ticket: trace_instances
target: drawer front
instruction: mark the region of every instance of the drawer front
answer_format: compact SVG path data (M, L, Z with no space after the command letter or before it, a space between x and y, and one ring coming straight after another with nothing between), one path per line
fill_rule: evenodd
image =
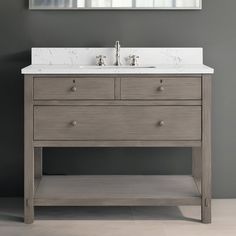
M34 139L37 140L123 140L121 141L130 140L201 140L201 106L34 106Z
M159 99L173 99L171 100L180 99L201 99L201 78L199 77L179 78L123 78L121 81L121 99L148 99L152 100Z
M42 77L40 78L34 78L34 99L43 100L53 100L51 99L60 100L65 100L88 99L114 99L114 78L48 78Z

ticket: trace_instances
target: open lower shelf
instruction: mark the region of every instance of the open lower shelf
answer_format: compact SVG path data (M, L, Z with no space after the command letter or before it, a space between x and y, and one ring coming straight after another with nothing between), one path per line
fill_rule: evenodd
M82 175L84 176L43 176L35 192L34 205L39 206L137 206L141 205L145 206L152 205L164 206L187 205L200 205L201 201L201 197L194 180L192 176L154 175L109 175L103 176L99 175L91 176Z

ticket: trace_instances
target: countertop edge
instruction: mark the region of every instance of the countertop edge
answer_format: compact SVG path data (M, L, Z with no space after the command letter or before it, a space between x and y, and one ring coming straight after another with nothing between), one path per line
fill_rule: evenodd
M116 69L103 69L105 68L97 69L92 68L80 69L76 68L76 65L30 65L21 69L21 74L30 74L34 75L45 74L51 75L55 74L60 75L68 75L72 74L83 75L136 75L141 75L148 74L146 75L175 74L214 74L214 68L212 68L203 64L188 64L186 65L156 65L156 68L146 68L128 69L114 68Z

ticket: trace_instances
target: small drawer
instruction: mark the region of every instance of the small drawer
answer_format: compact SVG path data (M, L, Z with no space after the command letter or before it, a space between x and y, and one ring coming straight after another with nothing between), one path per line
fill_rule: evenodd
M132 99L161 100L192 99L201 99L201 77L188 77L181 78L177 77L175 78L123 78L121 81L121 99L128 99L132 100Z
M34 79L34 99L39 100L72 100L93 99L97 100L102 99L114 99L114 78L61 78L39 77Z
M34 106L34 139L37 140L123 140L182 140L201 140L201 106Z

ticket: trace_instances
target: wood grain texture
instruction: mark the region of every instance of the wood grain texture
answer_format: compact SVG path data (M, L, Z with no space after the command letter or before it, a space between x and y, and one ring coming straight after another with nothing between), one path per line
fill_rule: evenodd
M161 141L163 140L157 141L143 141L139 140L135 141L113 141L109 140L91 141L87 141L81 140L83 141L77 141L73 140L69 141L64 140L60 141L50 140L52 141L44 141L40 140L42 141L34 141L34 146L37 147L42 147L40 146L49 147L200 147L201 145L201 141L191 141L187 140L183 141Z
M211 170L212 172L211 165L211 117L212 89L212 80L210 75L204 75L202 81L203 86L202 87L203 100L202 117L202 187L201 185L202 191L202 222L205 223L211 223L211 175L212 177Z
M201 184L202 168L202 151L201 147L193 147L192 150L192 174L198 188L199 192L201 192Z
M173 99L173 100L177 99L201 99L201 78L192 77L179 79L172 77L174 78L121 78L121 99L160 99L164 100Z
M170 206L181 205L200 205L201 201L201 198L198 192L194 181L191 176L127 176L123 175L119 176L110 175L108 176L44 176L41 181L35 196L35 205L43 206L58 205L74 205L83 206L90 205L95 206L99 205L108 206L117 205L121 206L134 205L166 205Z
M121 78L115 78L115 89L114 87L115 95L115 99L120 100L121 98Z
M99 78L97 79L104 78L148 78L162 78L160 79L167 78L175 78L179 79L190 78L200 78L203 76L200 74L156 74L127 74L122 74L118 73L120 74L98 74L94 75L88 74L36 74L38 75L32 74L27 74L31 77L40 78L50 77L48 78L57 78L55 79L62 78L66 79L75 78Z
M35 178L34 181L34 194L35 194L40 183L42 179L43 178Z
M42 176L43 167L42 164L43 164L42 161L43 155L42 151L43 153L43 148L39 147L35 148L34 149L34 158L35 174L35 178L36 178L40 179Z
M29 224L33 222L34 220L34 207L33 203L34 195L34 159L33 136L33 102L32 104L33 98L33 79L26 75L25 77L24 84L24 219L25 223Z
M42 77L40 78L34 78L34 99L39 100L61 99L62 100L85 99L114 99L114 79L112 78L60 78ZM76 88L74 92L73 90L74 86Z
M93 101L89 100L76 101L72 100L68 101L64 100L52 100L48 101L39 100L35 100L33 105L50 106L59 106L63 105L72 106L120 106L133 106L131 105L140 106L191 106L201 106L202 104L201 100L149 100L91 100Z
M98 106L81 107L75 106L35 106L34 111L34 139L37 140L201 140L201 106L163 106L159 107L155 106L145 106L141 107L131 106L115 106ZM71 125L71 121L76 121L77 125L75 126ZM163 126L159 125L161 121L165 121Z

